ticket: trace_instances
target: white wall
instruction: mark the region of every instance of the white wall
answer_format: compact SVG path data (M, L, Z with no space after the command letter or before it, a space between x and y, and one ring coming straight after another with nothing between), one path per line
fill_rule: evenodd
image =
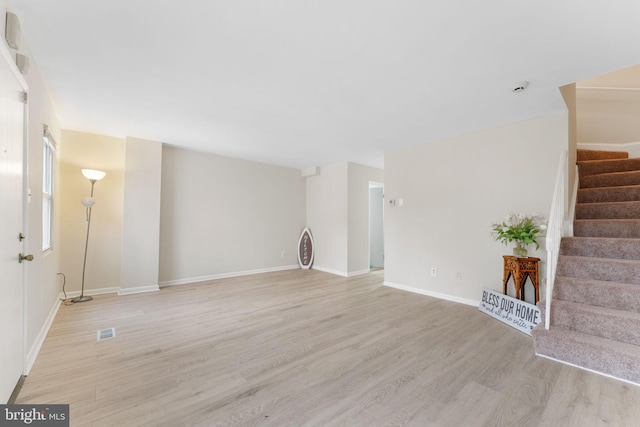
M161 285L181 283L258 270L273 270L298 266L296 251L299 234L305 226L305 181L300 175L300 170L222 157L164 146L162 156L162 172L159 281Z
M364 166L352 163L348 163L348 274L352 275L365 273L370 271L369 254L369 181L383 183L383 170Z
M384 189L380 187L370 188L369 210L370 246L370 265L373 267L384 267L384 245L383 224L384 218L383 214L384 204L384 196L383 198Z
M115 292L120 286L122 250L125 149L125 140L117 138L67 130L63 130L62 137L64 142L59 152L60 187L59 198L62 226L60 236L61 247L60 272L65 273L67 278L66 292L80 291L87 224L85 210L80 201L90 195L91 183L80 173L83 168L103 170L107 173L105 178L95 184L94 195L95 205L92 210L92 215L85 281L85 290L89 290L89 294L105 291Z
M307 223L314 237L315 247L315 256L313 268L339 275L348 276L369 272L369 181L383 182L383 170L346 162L321 167L319 175L307 177Z
M510 211L528 213L539 212L547 216L550 208L558 159L561 151L568 148L568 114L564 112L519 123L462 136L385 155L385 196L386 200L404 198L404 207L385 207L385 280L390 283L471 303L479 300L483 287L502 290L502 255L511 253L512 249L494 241L490 236L490 225L503 219ZM541 250L530 254L544 259L544 239L540 239ZM438 272L436 278L430 275L430 267L436 267Z
M126 146L124 189L122 250L120 294L153 290L158 288L160 218L161 177L162 161L162 143L127 137Z
M307 194L306 198L307 210L307 223L314 237L315 249L313 268L342 275L347 275L348 269L348 163L340 163L321 167L318 175L307 177L306 182Z
M577 142L583 144L620 144L640 142L640 122L638 118L640 114L640 65L635 65L576 83L576 93L577 111ZM610 149L618 149L614 147Z
M26 283L25 344L27 360L26 368L29 369L44 338L45 327L53 310L57 305L57 298L59 290L57 273L60 253L60 240L59 220L54 224L53 237L53 250L42 253L42 159L43 125L47 124L57 143L61 145L60 125L52 102L42 80L36 60L31 56L26 39L22 33L20 49L16 51L31 58L28 74L24 76L29 86L28 119L28 185L32 195L31 200L27 207L27 253L34 254L34 261L27 264ZM0 33L4 42L6 12L12 10L10 1L0 0ZM60 219L58 201L54 200L54 220ZM59 173L56 169L56 181L55 194L60 194ZM9 49L14 55L16 50Z
M577 104L578 142L592 144L620 144L640 141L640 98L640 90L632 91L604 90L594 90L578 88L576 92Z

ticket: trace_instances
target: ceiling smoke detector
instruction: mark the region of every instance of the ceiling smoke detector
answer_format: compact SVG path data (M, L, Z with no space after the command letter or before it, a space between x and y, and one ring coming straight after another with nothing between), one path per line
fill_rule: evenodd
M512 92L517 93L524 91L528 86L530 84L526 81L520 81L512 84L511 88Z

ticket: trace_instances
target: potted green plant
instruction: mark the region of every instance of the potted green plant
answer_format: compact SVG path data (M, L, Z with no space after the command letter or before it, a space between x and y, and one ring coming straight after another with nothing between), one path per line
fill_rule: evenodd
M527 246L533 243L538 250L539 245L536 239L546 228L546 220L536 212L531 215L525 215L521 213L511 213L505 217L504 222L492 224L492 235L496 241L500 241L506 245L511 242L515 242L515 246L513 250L513 255L519 257L526 257L528 253Z

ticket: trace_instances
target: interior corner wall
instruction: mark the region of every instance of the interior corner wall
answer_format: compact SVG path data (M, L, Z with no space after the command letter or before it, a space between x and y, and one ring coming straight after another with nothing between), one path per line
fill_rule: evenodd
M142 292L158 288L160 217L161 177L162 165L162 143L134 138L126 137L125 159L122 252L120 288L120 293Z
M385 155L385 198L390 199L404 198L404 206L385 207L385 279L387 283L413 288L419 291L479 302L483 287L501 291L503 255L511 253L512 249L492 239L490 235L490 224L501 221L510 212L549 214L560 152L567 149L568 133L567 112L555 114L462 136ZM530 246L530 255L542 258L543 278L545 262L544 237L539 251ZM437 273L435 277L430 274L431 267L436 267Z
M348 203L348 275L354 275L370 272L370 262L369 257L370 253L369 242L369 182L383 183L383 170L352 163L348 163L348 193L347 197Z
M631 90L624 90L620 88L611 88L611 90L596 90L578 87L576 91L577 115L577 140L579 144L593 144L616 145L640 142L640 100L640 92L635 87ZM612 147L611 150L616 150L620 147Z
M334 165L322 166L318 175L306 177L306 185L307 223L314 238L315 247L313 268L324 271L344 276L348 276L348 163L339 163Z
M164 146L162 154L162 173L160 231L160 260L159 277L160 285L166 285L208 280L232 275L297 267L297 242L305 222L305 184L299 169L295 169L229 158Z
M118 138L67 130L62 130L63 143L59 152L59 161L60 183L59 202L61 227L60 234L60 271L66 275L66 291L80 291L82 280L82 271L87 227L86 212L80 201L90 195L91 183L80 173L83 168L103 170L107 173L105 178L95 184L94 195L95 205L92 210L91 230L88 246L85 285L85 290L99 292L103 290L115 291L120 286L121 272L125 153L125 140Z
M314 238L315 252L313 268L335 274L346 276L361 274L369 271L369 181L383 182L383 170L345 162L321 167L318 175L307 177L307 224L310 228Z

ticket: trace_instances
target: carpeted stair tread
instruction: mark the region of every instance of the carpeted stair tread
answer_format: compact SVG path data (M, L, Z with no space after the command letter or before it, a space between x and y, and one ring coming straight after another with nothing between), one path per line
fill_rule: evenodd
M580 178L593 175L616 172L623 172L639 170L640 168L640 158L630 158L626 159L599 160L583 161L577 162Z
M628 152L620 151L589 150L583 149L577 149L577 161L599 160L614 159L624 159L629 157Z
M561 239L560 251L560 255L569 255L587 257L621 259L640 260L640 239L620 238L592 237L565 237Z
M632 382L640 384L640 370L638 366L640 358L640 346L625 343L594 336L562 328L552 328L547 331L542 323L532 330L535 341L536 354L542 355L566 362Z
M609 202L587 203L580 203L576 204L576 209L575 213L576 219L640 219L640 201L628 201L624 202Z
M628 159L628 153L591 150L578 150L579 189L576 203L572 237L562 237L554 283L551 310L551 329L545 330L543 322L532 330L537 353L579 366L640 384L640 158ZM538 304L544 319L547 303L541 300Z
M556 275L555 279L553 293L553 302L560 300L583 304L587 304L619 310L625 310L640 313L640 289L637 284L622 283L589 279L561 276Z
M575 237L602 237L625 238L640 238L640 220L636 219L582 219L574 221L573 229Z
M631 185L629 186L599 187L579 189L577 196L577 203L615 202L630 201L640 201L640 185Z
M636 260L613 259L560 255L557 262L556 275L586 279L635 284L640 285L640 261Z
M554 299L551 308L551 327L557 327L609 339L636 345L640 345L640 313L614 309ZM545 308L544 305L541 309L541 318L545 317Z
M625 186L640 185L640 171L636 171L620 172L608 173L584 176L579 179L579 184L580 188L612 187L615 186Z

